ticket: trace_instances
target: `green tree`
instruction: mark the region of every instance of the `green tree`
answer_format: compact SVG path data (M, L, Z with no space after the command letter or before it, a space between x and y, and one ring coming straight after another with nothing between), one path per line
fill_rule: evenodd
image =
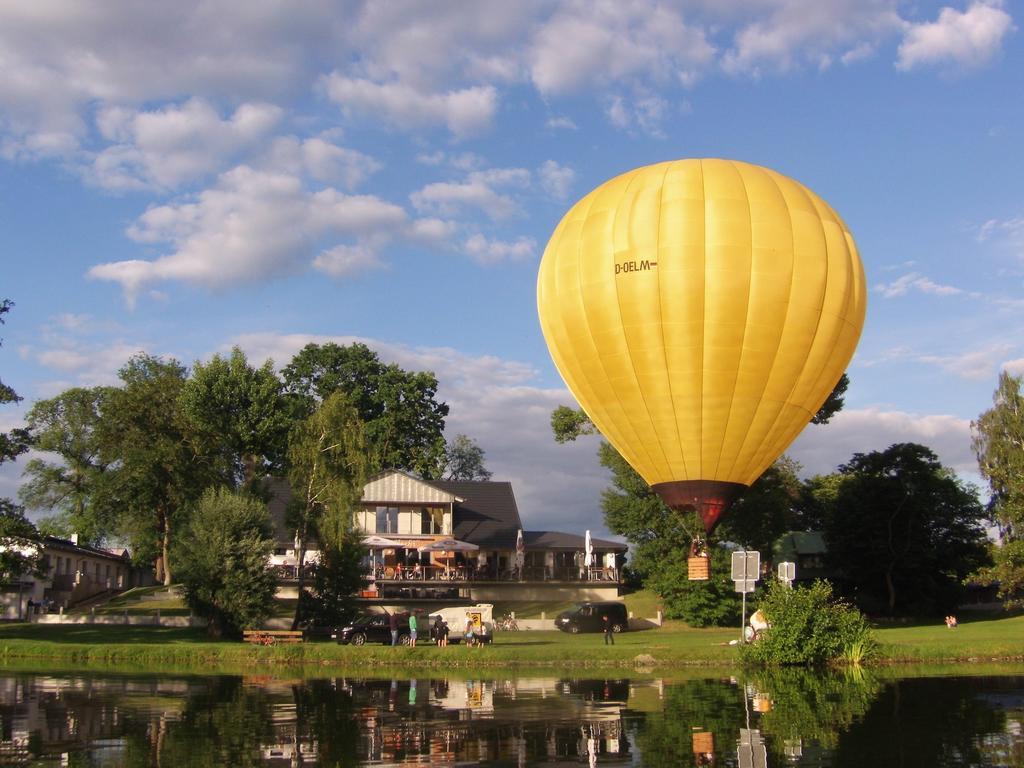
M830 565L836 570L848 595L866 611L893 614L927 614L949 610L956 605L962 593L962 580L986 561L984 511L974 488L961 482L951 471L943 467L931 449L914 443L895 444L884 451L856 455L838 470L842 477L834 506L824 528Z
M42 562L38 531L32 523L25 518L23 509L6 498L0 498L0 581L11 581L29 572L38 572ZM7 433L0 433L0 464L13 460L27 450L29 439L28 430L17 429ZM20 402L22 398L11 388L0 381L0 405ZM13 305L9 299L0 300L0 325L4 322L3 317Z
M14 459L18 456L27 451L30 440L29 430L22 428L17 428L5 433L0 432L0 464ZM9 386L0 381L0 406L19 402L23 399ZM13 306L13 301L4 298L0 303L0 325L4 324L4 316Z
M366 444L371 455L370 472L391 468L409 470L429 479L439 477L445 462L444 422L449 410L446 404L436 400L438 381L432 372L407 372L395 364L383 364L373 350L360 342L345 346L330 343L322 345L311 344L302 349L282 371L286 392L296 399L305 413L313 413L317 404L336 392L345 394L364 425Z
M457 481L481 481L490 480L492 474L486 467L484 461L484 451L475 440L464 434L458 434L446 447L443 479Z
M360 498L367 474L365 442L362 424L355 409L342 392L335 392L327 397L309 417L295 425L290 434L288 450L288 477L293 496L290 518L295 528L299 546L298 561L300 565L298 583L299 599L293 624L294 629L304 620L303 611L308 599L303 597L305 572L302 567L311 538L317 533L321 547L321 556L330 567L343 569L350 553L346 546L351 538L352 514Z
M1024 607L1024 393L1022 389L1022 377L1015 377L1004 371L1000 374L998 386L993 397L993 406L972 423L972 444L978 458L980 472L989 484L990 492L989 510L1000 529L1001 543L992 550L994 564L976 574L981 582L998 585L999 593L1009 609Z
M259 368L251 367L242 349L234 347L229 357L223 357L216 353L208 363L196 363L182 391L181 400L183 412L191 421L194 428L221 458L226 475L235 486L251 487L256 478L281 471L291 420L281 382L273 370L272 363L269 359Z
M757 550L766 558L770 555L773 542L785 532L799 528L799 507L803 485L798 476L800 465L789 457L783 456L764 472L744 493L724 517L716 532L718 539L734 542L749 550Z
M710 581L690 582L687 575L687 557L694 537L703 533L703 527L695 513L683 514L670 510L639 475L610 444L602 442L599 451L601 463L611 472L611 486L602 493L602 503L606 524L611 532L627 537L631 544L631 566L642 578L645 585L661 597L666 617L682 619L694 626L738 624L741 610L741 599L729 577L729 553L718 546L710 546L712 577Z
M40 536L35 526L25 517L23 509L6 498L0 498L0 582L9 583L29 573L39 573L42 567L42 553Z
M19 490L20 499L30 509L57 511L59 518L51 523L55 528L78 533L83 543L96 544L113 528L114 522L94 504L95 487L105 467L99 457L100 447L97 435L102 402L109 389L99 388L72 388L53 398L36 402L25 419L33 436L32 445L36 451L56 455L56 462L35 457L27 463L23 475L26 479Z
M270 616L277 581L267 564L274 547L270 519L264 502L245 492L217 488L208 490L199 501L190 522L176 549L179 579L183 587L185 600L194 614L209 620L208 630L212 636L240 636L242 629L259 626Z
M105 514L118 521L118 531L130 539L136 552L155 556L157 578L165 584L172 584L171 547L177 529L187 522L187 512L204 491L218 480L216 456L210 454L208 446L179 408L187 370L177 362L142 354L131 359L118 373L123 385L111 390L104 399L97 434L100 462L107 467L97 488L95 502Z

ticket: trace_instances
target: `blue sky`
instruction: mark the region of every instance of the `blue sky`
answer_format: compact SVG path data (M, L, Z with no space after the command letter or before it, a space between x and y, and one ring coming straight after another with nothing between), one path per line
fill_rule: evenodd
M281 366L307 341L366 341L390 362L434 371L451 410L447 432L469 434L482 445L496 479L512 480L526 527L601 531L600 492L605 485L592 440L558 447L547 426L551 408L571 401L548 357L535 315L535 278L540 254L557 221L574 201L611 176L644 164L685 157L727 157L766 165L809 185L843 216L858 242L871 288L865 332L852 366L846 408L829 426L808 428L789 451L809 474L829 471L858 451L881 449L896 441L921 441L967 478L976 478L969 422L989 405L1000 369L1024 374L1024 152L1024 65L1017 9L1007 2L905 3L886 0L785 0L657 2L261 2L230 0L166 3L0 0L0 248L4 296L16 301L1 334L0 374L26 401L0 410L0 429L17 425L30 404L71 386L114 383L119 366L139 350L190 363L240 345L256 363L270 357ZM0 495L16 495L20 465L0 468Z

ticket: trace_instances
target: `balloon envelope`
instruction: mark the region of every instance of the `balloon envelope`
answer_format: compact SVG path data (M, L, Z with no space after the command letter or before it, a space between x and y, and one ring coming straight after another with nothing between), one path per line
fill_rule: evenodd
M692 159L641 167L602 184L572 207L557 226L542 257L538 281L538 307L542 329L554 362L576 399L601 433L673 508L696 508L709 532L732 500L780 456L822 405L852 359L866 310L865 279L854 241L842 220L821 198L798 182L766 168L731 160Z

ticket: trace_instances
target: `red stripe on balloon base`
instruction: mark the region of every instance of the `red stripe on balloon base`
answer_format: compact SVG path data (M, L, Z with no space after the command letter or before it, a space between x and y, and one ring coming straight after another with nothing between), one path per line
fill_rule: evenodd
M717 524L720 518L732 505L746 489L745 485L731 482L708 480L692 480L690 481L676 481L654 484L652 488L668 506L677 511L696 511L702 520L706 530L710 534Z

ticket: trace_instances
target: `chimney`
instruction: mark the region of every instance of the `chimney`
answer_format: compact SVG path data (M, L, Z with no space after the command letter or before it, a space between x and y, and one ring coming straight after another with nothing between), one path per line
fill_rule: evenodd
M77 546L79 542L79 536L77 532L71 534L70 539L72 543L73 544Z

